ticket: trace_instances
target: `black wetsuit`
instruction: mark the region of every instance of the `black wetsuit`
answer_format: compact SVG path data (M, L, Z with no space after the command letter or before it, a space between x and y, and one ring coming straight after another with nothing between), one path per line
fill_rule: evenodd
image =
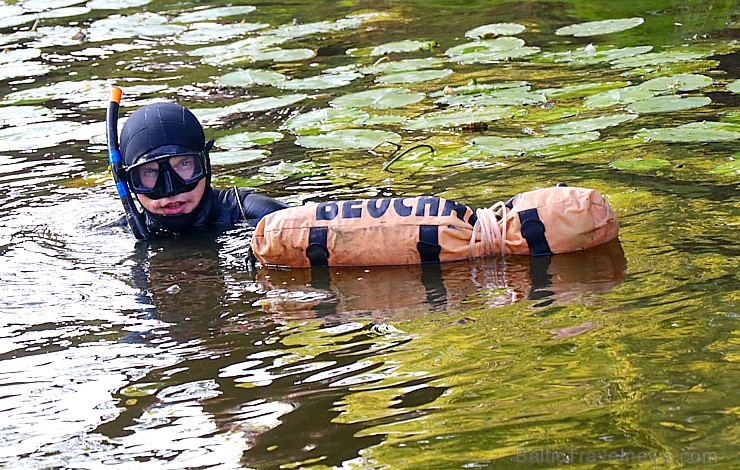
M163 216L145 212L146 225L152 235L157 236L166 236L192 230L207 230L226 231L244 222L252 226L256 226L260 219L268 214L289 206L275 199L256 193L252 190L232 188L223 190L216 190L208 186L198 207L190 214L179 216Z

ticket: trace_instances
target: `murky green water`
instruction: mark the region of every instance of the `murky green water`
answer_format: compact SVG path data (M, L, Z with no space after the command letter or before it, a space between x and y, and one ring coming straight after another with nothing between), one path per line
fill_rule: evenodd
M738 214L738 7L735 1L557 2L344 1L219 3L133 0L6 1L0 3L0 419L0 465L9 468L97 468L104 465L186 468L548 468L564 465L582 468L731 468L739 466ZM137 244L118 222L122 211L107 174L103 120L108 88L115 83L124 89L122 116L155 99L176 99L196 111L217 143L215 175L219 185L250 185L288 202L431 193L482 208L517 192L563 183L597 188L609 199L621 220L621 241L586 252L543 259L490 259L428 267L358 268L325 271L250 269L245 260L249 229L240 229L209 239ZM395 161L388 141L434 146L434 156L419 149Z

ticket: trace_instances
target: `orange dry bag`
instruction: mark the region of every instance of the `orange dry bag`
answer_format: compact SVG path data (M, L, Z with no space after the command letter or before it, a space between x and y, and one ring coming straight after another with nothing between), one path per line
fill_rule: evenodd
M488 208L475 211L465 205L437 197L427 196L322 202L284 209L267 215L258 224L252 240L253 253L262 264L289 267L399 265L458 260L498 254L518 254L545 255L582 250L617 238L618 226L615 215L609 204L596 190L572 187L555 187L522 193L510 199L506 204L499 202Z

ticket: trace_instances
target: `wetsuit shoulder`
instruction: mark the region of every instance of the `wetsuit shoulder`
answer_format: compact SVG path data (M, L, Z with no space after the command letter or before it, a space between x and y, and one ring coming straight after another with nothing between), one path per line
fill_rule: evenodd
M233 226L245 220L249 225L254 226L265 216L268 214L288 207L285 203L255 192L250 189L242 189L233 188L216 191L217 208L218 208L215 220L213 220L213 224L219 226Z

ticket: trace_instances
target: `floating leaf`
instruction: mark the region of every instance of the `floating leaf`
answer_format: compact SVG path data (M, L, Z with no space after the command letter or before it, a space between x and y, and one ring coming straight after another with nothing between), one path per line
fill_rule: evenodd
M427 69L440 66L446 63L444 60L433 57L421 59L408 59L393 61L380 62L372 66L365 67L361 69L362 73L369 74L388 74L407 71L413 71L423 69Z
M401 141L401 136L395 133L386 131L367 129L341 129L323 134L308 136L299 136L296 140L297 145L308 148L335 149L363 149L370 150L385 142L392 142L397 143Z
M570 85L560 88L539 89L538 92L549 98L553 98L557 97L561 98L568 97L573 97L586 95L590 95L596 92L603 92L619 88L623 88L627 86L627 82L623 82L618 82L585 83L580 84Z
M153 37L160 36L174 36L185 31L185 26L169 24L168 19L164 16L149 12L143 12L125 16L104 18L93 22L87 30L87 40L92 42L105 41L113 39L125 39L143 36Z
M328 131L352 127L365 122L369 117L368 113L357 109L352 109L322 108L298 115L291 118L285 122L284 127L296 134L315 134Z
M692 109L705 106L711 103L711 99L705 96L695 97L684 97L676 95L660 96L634 102L628 106L629 111L640 114L647 113L654 113L678 111Z
M248 87L254 85L273 85L286 79L286 76L280 73L271 70L253 69L248 69L228 73L218 78L218 82L224 85L231 86L237 86Z
M646 171L657 170L663 168L670 167L671 163L665 159L655 158L635 158L633 159L622 159L610 163L611 167L621 170L636 171Z
M654 48L651 46L641 46L612 49L599 50L590 45L581 50L550 53L543 53L538 59L543 62L566 63L580 65L587 65L608 62L612 62L617 60L636 56L650 52Z
M692 91L701 89L712 84L714 80L707 76L696 74L678 74L667 77L658 77L644 82L638 86L642 88L654 91L666 91L670 92L681 91Z
M666 51L662 52L642 54L637 56L617 60L612 62L613 68L623 68L656 67L675 62L690 62L712 55L712 53L687 52L673 51Z
M4 64L0 69L0 80L4 80L17 77L28 77L45 75L54 69L50 66L42 63L32 61L21 62L10 64Z
M513 37L502 37L490 40L484 40L476 41L452 47L444 53L450 57L450 61L463 64L480 63L488 63L528 56L539 52L539 48L533 47L526 47L525 43L522 39Z
M213 165L232 165L244 163L269 157L271 153L267 150L263 149L250 149L248 150L242 150L226 152L214 152L210 154L210 160Z
M453 74L452 70L445 69L443 70L425 70L402 72L379 76L375 81L379 83L388 84L415 83L441 79Z
M590 96L585 99L584 104L587 108L599 108L612 106L622 104L627 104L653 97L655 93L653 91L637 86L630 86L603 92Z
M639 17L616 19L596 21L576 24L562 27L556 30L556 35L565 36L584 37L601 35L624 31L638 26L644 23L644 19Z
M676 127L648 129L640 131L636 136L648 140L653 140L669 142L708 142L731 141L740 139L740 125L731 123L715 122L693 122Z
M479 108L454 109L428 113L412 120L403 127L416 130L440 128L453 128L466 126L481 123L485 123L521 115L526 114L525 110L512 107L483 107Z
M710 173L717 174L725 176L736 176L740 175L740 154L736 153L731 160L723 164L716 166L714 169L710 170Z
M0 107L0 127L15 126L22 126L33 123L52 121L55 119L53 113L46 108L39 106L7 106L5 107Z
M342 87L347 85L356 79L362 77L362 74L350 72L342 74L324 74L316 76L299 79L293 79L275 83L276 87L281 89L296 90L316 90Z
M739 94L740 94L740 79L732 81L727 86L728 90L734 93Z
M172 21L179 23L192 23L204 21L212 21L217 19L230 17L239 15L239 16L248 14L256 10L256 7L252 6L231 6L229 7L219 7L202 9L190 12L184 13L174 18Z
M385 109L402 107L419 102L425 97L425 93L416 93L404 88L380 88L344 95L336 98L329 103L333 106L340 108L361 108L366 107L376 109Z
M101 9L118 10L126 8L131 8L143 6L148 4L153 0L91 0L85 5L92 9Z
M526 29L523 25L511 23L496 23L480 26L472 29L466 32L465 36L469 38L481 39L490 37L501 36L513 36L521 33Z
M7 64L17 62L21 62L37 58L41 56L41 50L36 48L25 48L23 49L5 49L0 52L0 64Z
M559 136L545 137L508 138L493 136L483 136L474 138L471 143L481 147L491 152L495 155L504 156L516 155L543 151L547 149L560 147L590 141L597 140L600 135L598 132L587 132L579 134L570 134Z
M289 106L305 99L308 95L300 94L295 94L276 97L268 97L255 99L220 108L200 108L192 110L202 123L208 125L212 125L220 123L222 119L231 115L249 113L260 112Z
M261 29L269 27L269 24L261 23L240 23L223 25L216 23L197 23L191 30L185 31L179 34L175 37L175 41L180 44L189 45L205 44L214 42L218 42L233 38Z
M345 52L353 57L370 56L383 56L389 54L396 53L413 52L433 47L435 43L432 41L404 40L401 41L388 43L381 45L372 47L354 48L349 49Z
M474 94L464 94L460 95L452 94L447 94L435 100L435 103L450 106L516 106L542 104L546 103L546 97L539 93L529 91L529 86L506 89Z
M619 114L610 116L604 116L552 125L544 127L545 132L549 134L570 134L601 130L610 127L616 126L624 122L632 120L638 117L636 114Z
M280 140L285 136L281 133L277 132L241 132L243 133L234 134L223 137L216 140L215 145L220 148L230 150L239 150L249 148L260 145L267 145Z
M76 140L80 138L79 130L82 125L69 121L56 121L52 122L40 122L28 124L23 126L11 127L0 129L0 151L8 151L33 150L52 147L66 141Z

